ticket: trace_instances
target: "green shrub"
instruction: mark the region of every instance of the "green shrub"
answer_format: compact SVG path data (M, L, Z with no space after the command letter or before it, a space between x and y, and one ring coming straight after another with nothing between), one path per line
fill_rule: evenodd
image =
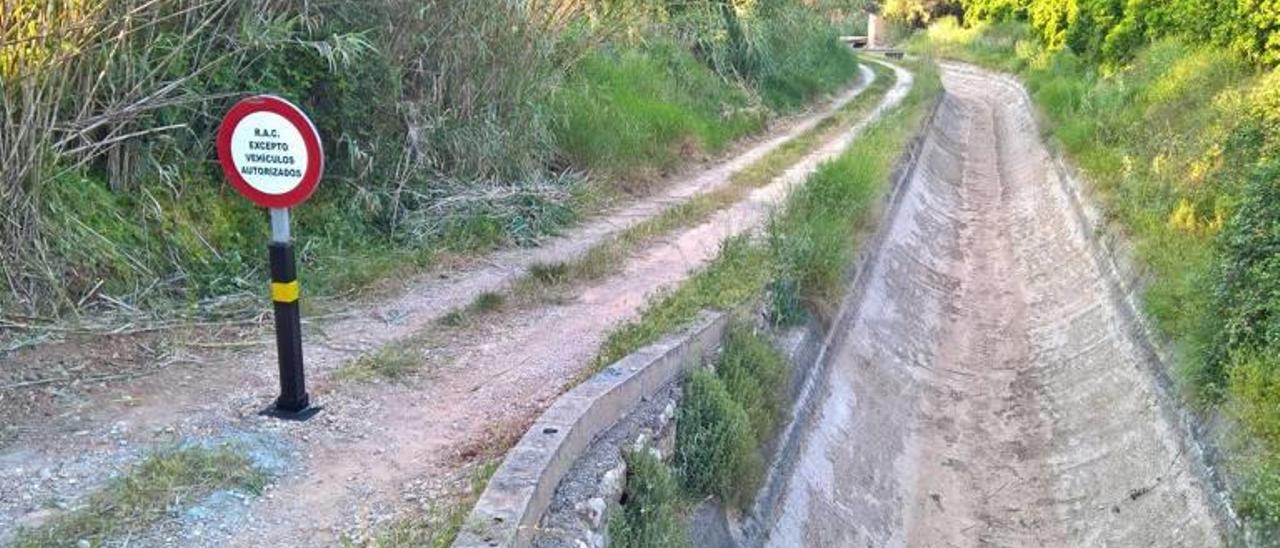
M1272 352L1238 352L1233 355L1227 368L1228 372L1227 409L1245 430L1241 443L1243 449L1234 468L1243 474L1243 487L1237 499L1241 513L1259 525L1261 530L1273 530L1280 525L1280 353Z
M672 41L659 39L642 48L620 47L594 50L576 65L554 99L557 143L574 165L617 176L640 178L671 168L679 162L707 152L717 152L734 139L763 127L763 111L751 108L749 97L696 60L690 52Z
M748 415L729 393L723 382L710 371L699 369L693 372L685 382L677 423L675 466L686 488L694 494L717 496L728 505L743 509L750 503L763 478L763 460Z
M1206 382L1212 382L1234 351L1266 351L1273 355L1280 355L1280 184L1280 162L1273 162L1267 166L1258 169L1248 186L1236 212L1220 238L1220 252L1213 297L1214 312L1211 316L1217 326L1207 370L1210 377ZM1273 408L1280 420L1280 407Z
M716 367L716 374L722 381L728 393L746 413L755 439L763 443L772 436L785 410L788 388L788 370L784 359L766 338L744 325L736 325L729 333L721 356Z
M610 544L623 548L641 548L680 547L689 545L689 533L684 515L683 502L676 479L667 465L647 451L637 451L624 454L627 464L626 483L619 512L615 512L610 516L608 528Z
M766 57L761 68L751 77L758 81L761 95L769 106L779 109L794 109L825 93L829 93L850 80L857 72L858 61L838 39L838 32L815 12L798 6L788 9L779 9L767 14L764 24L764 41L767 46Z

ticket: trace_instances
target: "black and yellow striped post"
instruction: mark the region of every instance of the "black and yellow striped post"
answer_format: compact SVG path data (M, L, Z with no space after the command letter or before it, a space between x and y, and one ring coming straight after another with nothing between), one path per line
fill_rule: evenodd
M280 394L273 407L263 412L268 415L285 419L304 420L314 415L320 408L311 405L306 391L302 349L299 302L300 294L300 285L297 278L294 253L288 226L288 209L271 209L272 241L269 248L271 281L270 294L273 302L280 378Z

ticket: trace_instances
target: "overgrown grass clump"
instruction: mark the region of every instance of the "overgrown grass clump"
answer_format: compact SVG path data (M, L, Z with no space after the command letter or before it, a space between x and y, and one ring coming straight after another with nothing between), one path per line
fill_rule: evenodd
M763 477L764 466L758 442L746 412L728 391L723 381L710 371L700 369L694 371L684 383L683 397L677 418L678 422L674 463L683 483L692 493L715 496L729 505L742 509L749 504Z
M1173 341L1180 383L1196 406L1226 411L1241 428L1233 466L1241 486L1238 507L1250 521L1274 532L1280 520L1280 385L1280 223L1277 160L1280 156L1280 73L1251 65L1247 59L1221 48L1165 39L1135 48L1120 62L1078 53L1074 47L1045 46L1023 23L1009 22L962 28L951 21L935 26L917 40L916 47L1020 74L1058 142L1088 177L1107 216L1122 226L1136 247L1137 257L1152 273L1144 295L1144 308L1161 332Z
M624 454L627 465L626 483L620 511L610 515L608 526L609 538L612 545L624 548L684 547L690 545L688 526L685 516L688 504L672 471L661 459L647 451L631 451Z
M675 451L670 466L648 451L627 452L628 474L621 510L610 518L610 539L624 546L680 546L688 544L687 513L701 500L713 496L737 509L745 509L752 501L764 475L763 444L771 437L782 416L787 370L782 357L765 338L744 325L735 325L731 330L722 356L713 370L700 368L690 373L684 382L680 407L677 413Z
M57 547L74 546L82 540L96 546L121 537L144 532L155 523L169 517L217 490L235 489L257 494L265 487L268 477L253 466L248 457L230 446L211 448L191 446L156 453L89 495L79 507L38 528L20 530L12 544L15 548Z
M765 119L765 109L750 104L751 96L699 63L692 52L671 41L660 41L637 48L627 47L595 50L579 62L555 97L558 142L564 153L575 165L613 176L625 178L651 176L707 153L717 153L733 140L762 129Z
M694 370L685 382L678 416L674 465L685 487L695 495L711 495L739 509L746 509L758 490L764 474L763 445L771 438L782 416L787 395L788 377L783 357L761 336L740 325L731 329L723 353L713 372L705 369Z

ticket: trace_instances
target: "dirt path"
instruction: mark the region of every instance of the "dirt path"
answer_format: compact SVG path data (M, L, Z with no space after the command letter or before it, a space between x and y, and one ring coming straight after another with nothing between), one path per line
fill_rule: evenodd
M1223 540L1200 483L1162 406L1157 386L1081 230L1040 140L1030 108L1021 91L987 74L959 66L944 67L946 95L924 145L917 168L890 227L860 306L844 326L850 334L832 353L827 389L804 440L767 541L770 546L1218 546Z
M729 176L810 128L867 88L873 73L864 67L860 83L823 110L722 164L681 181L660 196L629 206L532 250L508 250L444 277L435 274L414 280L393 298L354 310L342 319L310 325L307 356L313 394L327 409L318 419L301 424L275 422L255 415L275 393L274 369L268 348L218 357L203 368L175 368L131 385L122 399L99 397L96 405L82 402L21 435L0 454L0 540L17 525L50 513L42 508L49 499L68 500L158 443L198 440L235 441L249 447L255 458L283 476L277 486L259 500L197 509L166 525L140 544L257 545L273 540L319 544L333 543L341 533L358 533L435 491L492 441L524 427L591 358L609 326L632 318L651 292L675 283L712 258L722 238L754 227L785 189L849 143L862 124L823 145L773 183L709 221L634 256L623 272L584 288L573 301L530 311L455 335L422 356L433 368L404 384L337 384L327 377L350 357L420 331L445 313L512 282L532 264L567 260L624 228L658 214L671 205L728 183ZM902 98L911 81L902 77L871 117Z
M622 272L582 288L571 302L547 306L489 324L468 340L450 342L456 352L451 365L439 368L428 380L406 390L406 395L385 400L376 428L361 440L319 447L304 478L281 485L261 527L250 524L231 544L248 547L266 542L304 539L313 543L331 542L333 525L347 522L361 510L359 501L376 503L399 498L403 485L423 477L439 477L458 465L456 449L491 436L494 431L520 431L562 391L565 384L588 365L611 327L634 318L651 295L681 281L716 257L721 240L760 226L771 207L820 163L844 150L868 122L901 101L912 84L910 74L898 69L898 80L870 117L817 149L770 184L752 193L746 200L714 215L711 219L641 252L629 260ZM340 455L365 455L361 458L344 458Z

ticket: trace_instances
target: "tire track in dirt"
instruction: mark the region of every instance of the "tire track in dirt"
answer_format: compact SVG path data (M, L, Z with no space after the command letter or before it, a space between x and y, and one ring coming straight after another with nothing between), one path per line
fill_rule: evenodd
M264 518L264 528L249 527L231 543L246 546L275 541L302 540L312 543L331 541L332 525L349 521L360 501L395 500L401 485L416 478L443 476L458 465L451 449L486 437L504 425L520 430L562 392L567 382L588 366L612 326L635 318L652 294L673 286L715 258L723 239L760 227L772 207L821 163L845 150L869 123L902 101L912 84L911 74L894 66L898 81L868 118L822 145L770 184L753 192L748 199L715 214L710 220L634 255L622 272L582 288L572 303L540 307L481 327L485 331L464 345L450 366L440 367L429 382L386 404L377 430L360 442L317 449L305 477L283 485L275 492L275 502L261 509L283 519Z
M943 75L946 94L923 145L915 173L889 226L861 303L842 326L850 335L835 349L815 416L806 431L766 543L772 546L1218 546L1223 534L1177 431L1160 409L1160 394L1139 347L1061 187L1024 94L986 74L946 64Z
M665 191L606 213L534 248L507 249L451 270L420 275L371 303L352 305L342 318L310 322L304 326L309 387L315 399L327 407L332 432L306 425L264 423L254 414L273 400L277 388L274 349L268 344L243 352L207 351L200 366L170 368L93 395L69 397L55 415L21 419L18 437L0 451L0 543L38 501L62 500L104 480L116 469L141 457L143 447L173 439L236 438L246 433L263 432L302 440L301 447L323 440L348 437L364 426L340 415L376 415L385 391L366 387L339 387L328 376L346 361L421 330L450 311L468 305L477 295L507 287L535 264L561 262L580 255L614 235L694 197L731 184L731 176L819 124L863 94L875 80L874 72L862 65L858 82L817 111L788 123L780 131L747 146L741 153L708 169L673 178ZM19 356L0 361L0 367L21 367L23 359ZM0 398L19 398L21 394L0 393ZM260 333L249 333L255 339L264 339ZM302 451L297 445L286 451Z
M264 436L285 440L286 459L300 464L274 490L229 520L167 525L153 540L181 538L184 545L259 544L267 540L334 542L336 534L388 516L409 484L432 490L459 468L486 439L501 435L501 429L520 428L559 392L563 384L590 361L607 327L634 314L653 290L670 286L713 257L722 238L751 228L781 195L820 161L844 148L866 122L825 143L769 186L756 190L747 201L715 215L713 219L645 252L619 274L586 288L572 304L542 308L480 329L485 331L465 340L451 341L452 363L405 385L344 386L339 395L325 376L352 354L417 332L439 316L519 277L530 264L563 260L623 229L660 213L670 205L728 183L730 175L817 124L870 86L871 71L864 66L862 81L822 113L651 200L631 206L535 249L496 253L487 264L441 279L429 277L414 282L402 296L359 311L351 318L312 327L311 343L307 349L308 366L313 375L313 393L328 408L318 421L300 425L264 421L253 415L274 393L274 367L215 367L185 372L181 388L171 379L150 378L156 398L137 407L121 406L97 413L99 421L128 426L130 446L110 447L116 440L102 432L52 433L39 444L20 439L0 460L36 469L45 464L68 470L84 485L100 481L118 463L138 457L136 447L155 440L146 433L162 428L183 438ZM0 524L8 531L24 505L16 495L31 490L26 477L0 477L0 494L14 505L4 510ZM901 99L910 81L900 70L900 80L867 120ZM272 363L266 352L237 355L230 363ZM439 357L427 355L426 361L440 363Z

